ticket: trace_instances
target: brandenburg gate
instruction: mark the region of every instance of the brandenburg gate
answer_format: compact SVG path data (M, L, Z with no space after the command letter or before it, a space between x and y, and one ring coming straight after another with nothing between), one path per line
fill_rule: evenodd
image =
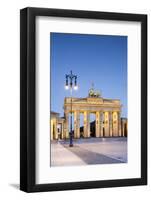
M74 121L74 131L73 129L74 134L74 138L79 138L81 137L80 124L81 118L80 120L80 115L84 115L83 116L82 137L87 138L91 137L91 126L90 117L91 113L95 114L95 133L94 137L127 137L127 118L121 118L121 110L122 106L120 100L116 99L107 99L102 97L99 92L95 91L92 87L88 92L88 97L84 98L74 98L66 97L64 100L64 117L59 117L59 113L51 112L51 140L60 138L63 139L68 139L69 137L69 114L70 116L72 111L72 113ZM72 101L72 105L71 107L71 103Z
M95 92L93 88L89 90L89 94L88 97L84 98L74 98L66 97L64 100L64 112L65 116L64 127L64 138L69 138L69 115L71 112L71 100L72 102L72 113L74 116L74 138L79 138L80 136L80 115L82 112L84 121L83 124L83 135L85 138L90 137L90 114L93 113L95 114L95 137L115 137L122 136L121 131L121 105L120 100L112 99L105 99L101 97L99 92Z

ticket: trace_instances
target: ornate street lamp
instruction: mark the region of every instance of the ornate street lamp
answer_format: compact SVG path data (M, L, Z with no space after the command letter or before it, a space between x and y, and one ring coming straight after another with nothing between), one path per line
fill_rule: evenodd
M70 89L71 101L71 109L70 124L70 134L69 132L70 138L70 142L69 146L72 147L73 147L73 140L72 125L72 95L73 89L76 90L78 89L77 82L77 76L73 74L72 75L72 70L69 72L71 73L65 76L66 77L66 81L65 88L66 90Z

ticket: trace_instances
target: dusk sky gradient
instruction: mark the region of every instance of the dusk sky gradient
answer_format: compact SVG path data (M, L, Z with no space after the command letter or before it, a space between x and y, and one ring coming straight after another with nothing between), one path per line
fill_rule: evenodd
M71 70L78 76L77 80L79 89L73 92L73 97L81 97L83 98L88 96L88 91L91 87L93 81L95 90L100 90L103 98L120 99L123 106L122 111L122 117L127 117L127 36L96 35L82 34L51 33L50 34L50 50L51 84L51 109L52 111L60 113L60 116L63 116L63 108L64 98L70 96L70 92L64 89L65 83L65 74L69 74Z

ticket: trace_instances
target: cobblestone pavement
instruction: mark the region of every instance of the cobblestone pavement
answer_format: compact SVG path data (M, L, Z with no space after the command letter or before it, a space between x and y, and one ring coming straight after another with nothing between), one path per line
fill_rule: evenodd
M74 147L69 147L69 140L51 141L51 166L71 166L80 165L101 164L105 164L122 163L126 163L127 161L127 138L119 137L115 138L97 138L77 139L73 140Z

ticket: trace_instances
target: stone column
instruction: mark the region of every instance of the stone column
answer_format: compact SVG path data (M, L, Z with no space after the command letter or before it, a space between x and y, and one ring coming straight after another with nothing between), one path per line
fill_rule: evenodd
M122 130L121 128L122 132L122 136L124 137L124 121L122 121Z
M61 125L61 139L64 139L64 122L62 120Z
M100 112L96 112L96 120L95 124L96 128L96 137L100 137Z
M121 136L121 114L122 113L118 112L118 136L122 137Z
M86 111L84 113L84 137L90 137L90 118L89 120L90 116L89 118L89 113L90 112Z
M51 140L55 139L53 137L53 121L54 120L50 119L50 136Z
M101 112L100 115L100 137L103 137L103 112Z
M114 136L113 135L113 114L111 110L109 113L109 129L110 137Z
M109 137L109 112L106 111L105 113L105 117L104 121L105 121L104 125L105 129L105 137Z
M116 137L118 136L118 115L117 111L114 111L113 114L113 128L112 135Z
M54 126L55 139L58 139L58 127L57 126L58 122L56 118L54 125Z
M74 137L76 138L80 138L80 115L79 111L75 111L74 114Z
M64 137L65 139L69 138L69 123L68 125L69 121L69 113L67 112L65 112L65 119L64 132Z

